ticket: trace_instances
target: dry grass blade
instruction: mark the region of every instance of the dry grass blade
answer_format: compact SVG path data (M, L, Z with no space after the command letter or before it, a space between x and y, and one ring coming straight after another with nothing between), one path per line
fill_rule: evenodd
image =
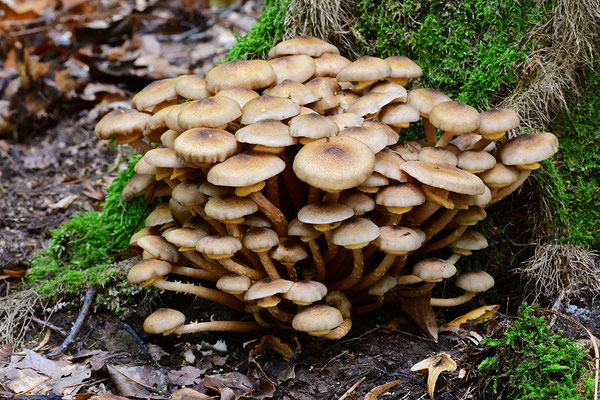
M10 343L15 347L19 346L22 342L26 333L29 329L34 315L36 306L40 303L40 298L37 293L31 290L15 292L2 298L0 302L0 345Z

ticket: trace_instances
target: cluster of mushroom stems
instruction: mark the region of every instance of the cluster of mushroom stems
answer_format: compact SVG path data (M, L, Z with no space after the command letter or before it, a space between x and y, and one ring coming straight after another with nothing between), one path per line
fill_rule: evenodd
M495 143L520 124L516 113L505 108L480 112L431 88L409 89L422 74L421 68L407 57L363 57L353 62L340 55L336 47L317 38L301 37L279 43L269 51L270 60L238 60L217 65L204 76L190 75L153 82L132 99L132 109L111 111L96 125L96 137L128 144L143 153L123 194L124 201L139 195L163 199L129 243L143 249L143 260L128 272L128 282L188 294L216 302L252 316L252 321L217 321L186 323L186 315L173 309L159 309L145 320L146 332L166 335L205 331L249 331L263 328L284 327L331 339L343 338L353 326L351 316L379 308L390 295L415 296L430 292L436 282L455 276L457 260L487 246L484 236L469 228L486 217L485 208L515 191L538 165L557 151L558 141L552 133L517 136L497 147ZM493 286L495 280L484 271L463 271L454 283L466 293L458 298L431 298L432 307L449 307L464 303ZM423 120L423 140L403 140L403 130ZM431 253L452 253L446 259L430 257Z

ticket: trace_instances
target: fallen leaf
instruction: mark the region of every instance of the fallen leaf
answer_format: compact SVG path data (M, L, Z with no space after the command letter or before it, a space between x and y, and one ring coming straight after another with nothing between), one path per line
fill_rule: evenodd
M427 387L428 385L428 393L433 400L436 382L440 374L445 371L452 371L456 370L457 366L456 362L451 358L449 354L442 352L419 362L411 367L411 371L427 370L428 374Z
M245 375L238 372L231 372L226 374L214 375L207 375L204 379L204 386L211 389L220 392L222 400L232 400L239 396L256 391L260 388L260 383L258 380L252 379Z
M396 380L376 387L370 390L365 397L365 400L376 400L378 396L384 392L388 389L402 382L401 380Z
M291 348L288 344L283 343L280 339L272 335L264 335L259 343L251 350L249 354L251 358L257 354L263 353L268 350L272 350L279 354L288 362L293 356L293 352Z
M438 340L438 330L435 313L430 304L431 292L428 292L421 296L400 296L401 303L404 310L417 324L423 332L436 341Z
M167 373L167 378L171 384L180 386L193 385L201 381L202 376L208 369L200 369L189 365L185 366L178 370L169 370Z
M15 278L20 278L24 276L26 272L26 270L22 269L2 269L2 273L10 277Z
M501 305L486 305L473 310L457 318L450 322L443 325L443 327L459 326L465 324L475 325L494 315Z
M171 395L171 399L174 400L186 400L207 399L211 399L211 397L189 388L183 388L176 391Z
M108 372L120 395L128 397L153 398L164 398L154 393L160 389L154 389L153 384L156 384L154 370L148 366L123 366L107 365Z
M57 202L55 203L49 203L48 206L53 209L66 209L70 206L73 201L82 198L78 195L72 194L63 198Z

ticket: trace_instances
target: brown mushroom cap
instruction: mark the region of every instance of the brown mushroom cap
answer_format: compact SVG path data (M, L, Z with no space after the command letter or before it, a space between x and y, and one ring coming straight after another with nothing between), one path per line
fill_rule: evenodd
M265 251L275 246L279 243L279 237L275 231L266 227L260 227L258 228L254 228L247 231L243 238L243 243L245 247L253 251Z
M329 118L316 114L302 114L304 115L299 115L291 119L289 127L291 136L294 137L306 137L314 139L319 139L325 137L335 136L339 130L337 124Z
M173 217L169 209L169 203L162 203L157 205L153 211L148 215L145 221L145 226L150 227L157 226L169 223L174 221Z
M96 137L101 140L107 140L112 138L127 137L137 135L141 136L144 131L145 127L151 116L150 114L134 110L124 110L114 110L105 115L97 124L94 129Z
M252 283L248 277L244 275L232 274L224 275L219 278L216 283L216 287L220 290L227 293L239 295L247 291Z
M392 150L400 155L404 161L417 161L419 153L422 149L422 146L418 145L411 141L412 142L406 142L392 146L391 149Z
M478 175L488 187L497 188L507 186L515 182L519 179L519 173L518 169L513 166L507 166L502 163L497 162L494 167L483 172Z
M221 197L233 193L234 189L229 187L221 186L214 185L206 181L199 186L199 191L203 194L207 196L214 197Z
M301 83L291 80L285 80L272 88L263 90L263 94L267 94L271 96L287 98L291 99L295 103L299 105L304 105L319 100L318 96L309 88Z
M189 249L195 249L196 243L201 239L209 235L208 231L200 229L180 228L170 230L164 234L165 239L169 242L175 245L180 248Z
M408 161L399 167L415 179L427 185L446 190L458 193L469 194L483 194L485 191L485 185L481 179L477 176L447 164L432 164L419 161Z
M373 135L377 135L382 133L387 139L387 146L398 144L399 136L391 127L386 124L374 119L366 119L362 125L362 127L370 131Z
M261 215L257 214L253 214L246 217L245 218L244 224L251 227L256 228L271 228L273 227L273 223L267 218Z
M288 232L287 230L288 235L293 236L299 236L302 238L317 238L322 233L315 229L313 225L305 223L296 218L289 222L288 227Z
M486 186L483 194L477 195L469 195L454 193L451 194L451 198L456 208L464 208L470 206L478 206L482 207L487 205L491 200L492 197L490 189Z
M387 145L388 139L384 132L380 130L373 129L369 129L362 127L353 127L342 130L338 133L337 137L350 137L355 139L363 143L369 147L373 154L375 154L384 149Z
M140 247L154 258L172 263L176 263L180 260L180 255L177 248L161 236L149 235L138 239L137 244Z
M339 82L354 82L369 81L383 79L389 76L392 71L390 65L383 59L376 57L364 56L355 61L341 70L336 77Z
M148 259L140 262L130 269L127 275L127 280L130 285L138 284L149 280L156 277L161 277L171 272L173 265L165 261L153 259Z
M285 162L275 155L267 153L257 152L250 152L236 154L225 161L212 167L208 172L207 179L211 184L222 186L241 187L253 185L260 182L277 175L285 169Z
M242 87L236 87L238 88L226 89L222 90L218 92L213 96L218 97L226 97L231 99L237 102L241 109L249 101L259 97L259 95L256 91Z
M163 174L167 176L171 175L171 170L168 168L161 168L150 164L145 161L143 157L139 159L134 168L134 171L139 174L152 175L159 175Z
M298 178L312 186L329 191L338 191L354 187L366 180L373 171L375 162L375 157L372 151L363 143L351 137L329 137L306 144L297 154L293 163L293 169Z
M469 226L477 224L477 222L481 221L485 219L487 215L484 209L480 207L476 206L472 206L465 210L460 210L456 215L454 219L455 222L462 225L469 225Z
M302 36L297 38L286 40L279 43L270 50L268 54L269 58L274 58L289 55L304 54L313 57L318 57L326 53L339 54L339 50L335 46L315 37L309 36Z
M364 118L352 113L340 113L342 114L331 115L327 117L337 124L339 130L343 130L352 127L357 127L361 126L364 122Z
M493 109L481 113L481 123L477 131L478 134L486 135L508 131L518 127L520 123L519 117L515 111L508 109Z
M352 208L356 215L361 215L367 212L372 211L375 207L375 202L368 194L358 191L355 192L351 191L345 191L340 194L338 202L346 205Z
M467 230L455 241L449 247L464 250L480 250L488 247L488 242L486 238L481 233L471 230Z
M152 82L134 96L131 103L133 108L140 110L146 110L166 100L168 100L177 96L175 89L175 84L179 78L169 78Z
M298 211L298 219L302 222L315 225L328 224L339 222L352 217L355 213L351 208L344 204L339 203L321 202L317 202L305 206Z
M471 106L455 101L451 101L447 102L441 103L432 108L429 114L429 119L432 125L444 131L459 134L475 131L480 125L481 118L478 112Z
M344 57L338 54L330 53L325 53L320 56L314 59L315 63L315 76L318 77L326 76L335 78L339 72L345 67L351 63L351 61Z
M290 146L296 143L298 140L290 135L290 129L287 125L275 120L269 119L265 119L241 128L236 131L235 136L238 142L244 143L257 144L269 147L281 147Z
M385 80L374 84L369 89L369 93L395 93L398 97L399 101L406 102L408 93L406 89L402 86L390 81Z
M234 135L228 132L223 130L203 128L196 128L185 131L174 140L174 150L176 155L181 159L189 162L200 163L214 163L223 161L237 151L239 146Z
M478 173L492 168L496 165L496 161L495 157L488 153L482 150L474 149L460 152L457 157L457 166L462 169L472 173Z
M155 334L160 334L174 330L185 323L185 315L179 311L167 308L159 308L144 320L143 328L146 333Z
M361 97L357 94L348 90L340 90L342 91L337 91L333 94L337 100L338 106L334 110L335 113L346 113L350 107L356 100Z
M372 243L381 250L391 254L405 254L408 252L418 249L423 241L423 238L418 231L410 228L394 225L396 226L384 226L380 227L380 236Z
M441 147L425 147L419 152L418 159L420 161L436 164L446 164L454 166L457 166L458 161L456 155L448 149Z
M421 77L423 74L421 67L413 61L407 57L403 56L392 56L385 59L391 67L391 71L390 78L398 78L415 79Z
M370 219L354 217L344 221L339 227L337 227L332 232L332 242L337 245L346 247L351 249L364 247L380 235L380 229Z
M141 174L135 173L130 179L124 188L122 192L122 198L125 202L134 197L142 193L147 189L153 184L155 183L155 179L154 175Z
M209 199L204 208L206 215L216 220L223 221L235 220L258 211L258 205L252 200L246 197L240 197L232 195L221 197L214 197Z
M412 274L428 282L434 282L451 277L456 274L456 268L453 264L438 258L430 258L420 261L414 265Z
M162 168L183 168L186 166L178 160L176 154L173 149L167 148L155 148L147 151L144 155L144 161L151 165Z
M207 73L206 77L207 87L210 92L216 93L222 90L241 87L251 89L260 89L265 88L275 83L277 77L272 67L267 61L259 60L234 60L216 66Z
M295 282L291 281L282 279L262 279L252 284L250 288L246 292L244 296L244 301L251 301L274 295L281 293L286 293Z
M395 101L405 101L406 97L404 94L395 92L388 93L373 92L369 92L356 100L348 107L347 112L356 114L360 116L363 116L375 114L386 105Z
M375 203L381 205L388 207L410 207L417 206L424 203L426 199L425 195L421 189L417 185L410 183L400 183L395 185L389 186L382 189L377 193Z
M191 205L204 204L208 200L206 196L199 191L200 183L192 181L185 181L180 183L173 189L172 196L175 200L184 205Z
M190 75L181 77L176 82L174 87L177 94L184 98L196 100L197 99L202 99L211 96L206 87L206 80L203 76L199 75Z
M455 285L460 288L468 292L473 292L478 293L486 291L493 287L495 283L493 277L484 271L470 271L460 275L456 281Z
M200 100L189 101L185 106L180 109L178 116L178 124L183 130L202 127L211 128L216 128L233 121L240 117L242 113L241 109L236 101L229 98L220 96L218 97L211 97Z
M196 250L202 254L206 254L209 258L216 259L229 258L242 248L242 243L236 238L231 236L211 235L212 236L207 236L199 240L196 244Z
M451 101L451 99L446 95L434 89L424 88L412 90L408 93L407 103L415 109L422 115L427 116L430 114L432 108L441 103Z
M270 257L281 262L283 264L294 264L308 257L307 253L303 246L302 242L300 242L294 239L284 237L280 239L278 245L270 251Z
M404 124L412 122L416 122L420 120L419 112L410 105L405 103L393 103L385 106L381 111L379 115L380 120L384 123L391 125L395 125Z
M327 294L327 287L320 282L303 280L295 282L290 288L282 297L297 304L306 305L319 301Z
M552 157L558 150L558 140L554 134L545 132L538 134L518 136L506 142L498 149L497 156L501 159L503 164L508 165L521 165L532 164Z
M333 307L322 305L312 305L305 308L293 317L292 326L295 330L305 332L313 332L328 331L337 327L342 324L343 318L339 310Z
M398 154L398 153L392 150L386 148L375 155L376 162L375 163L374 172L377 172L387 177L387 178L401 182L406 182L408 179L408 175L398 168L406 161Z
M296 81L301 83L306 81L314 75L316 67L315 66L315 61L309 56L301 54L302 55L294 55L276 58L268 62L272 67L277 77L276 83L280 83L286 80Z
M340 99L334 94L341 88L335 78L323 77L317 77L306 83L306 85L314 94L318 96L320 100L307 106L319 113L338 107Z
M246 125L266 119L281 120L287 119L295 116L300 113L300 106L289 99L267 95L263 95L250 101L245 104L242 110L242 124Z

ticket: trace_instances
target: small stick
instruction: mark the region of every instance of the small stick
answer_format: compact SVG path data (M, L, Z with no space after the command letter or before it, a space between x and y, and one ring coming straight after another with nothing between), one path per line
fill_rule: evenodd
M106 322L105 320L100 320L91 328L85 336L84 338L78 346L77 351L78 353L82 350L85 343L90 336L96 329L98 327Z
M92 286L87 290L84 302L77 319L71 330L69 334L60 346L55 350L51 352L46 355L47 358L54 358L64 353L66 349L80 330L96 292L96 289Z
M68 335L63 329L46 321L40 319L34 316L32 319L33 321L38 323L55 331L64 337Z
M131 327L131 326L124 322L119 323L119 328L126 330L134 340L137 344L145 358L157 369L161 368L157 361L152 357L148 351L147 347L143 341Z
M360 379L345 392L338 400L343 400L347 398L348 398L348 396L352 394L357 387L367 378L365 377L363 377Z

